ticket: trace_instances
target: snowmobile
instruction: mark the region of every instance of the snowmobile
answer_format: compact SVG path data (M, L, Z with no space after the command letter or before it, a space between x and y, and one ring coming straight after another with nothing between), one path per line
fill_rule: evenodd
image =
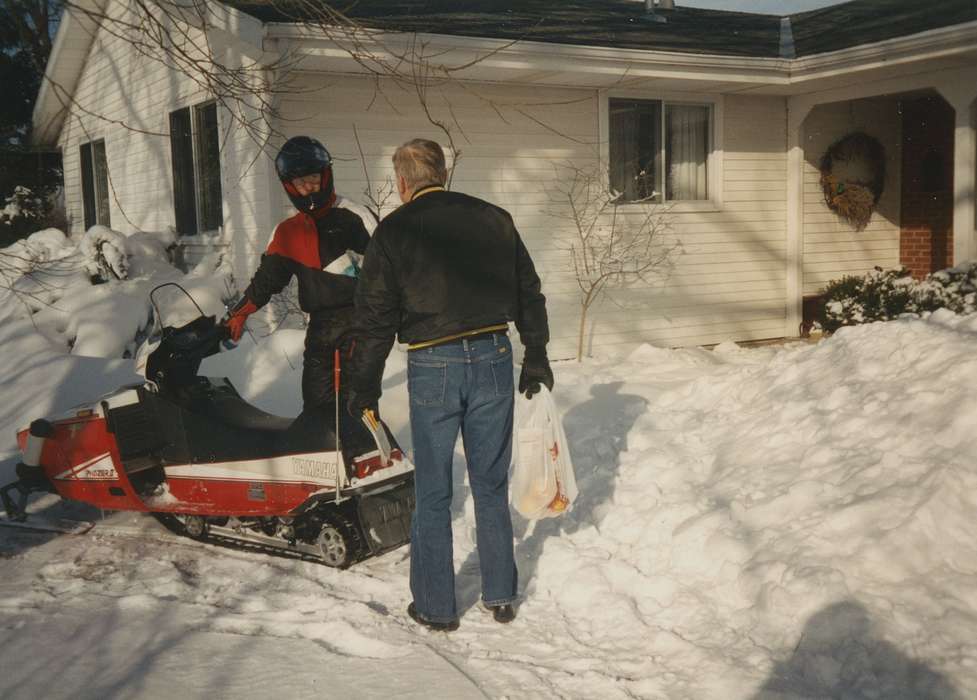
M145 345L145 383L123 386L98 400L54 417L36 420L16 435L23 457L16 467L18 480L0 489L0 495L9 519L24 521L29 493L47 491L106 510L150 512L171 528L195 539L288 553L341 568L408 543L410 519L414 504L413 467L381 420L373 422L373 433L340 408L338 389L335 402L293 420L266 413L245 401L226 378L197 376L202 359L219 352L228 332L213 316L206 316L182 287L169 282L149 294L158 321L159 311L153 295L164 286L176 286L189 296L200 315L184 325L162 327L152 344Z

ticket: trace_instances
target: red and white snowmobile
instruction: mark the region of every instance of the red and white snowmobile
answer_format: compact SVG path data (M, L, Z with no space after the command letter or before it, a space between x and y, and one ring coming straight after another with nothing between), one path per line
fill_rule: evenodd
M122 387L92 403L51 418L36 420L16 435L24 459L16 466L19 480L0 489L0 497L10 520L26 520L26 501L31 492L48 491L107 510L148 512L192 538L276 550L319 559L328 566L344 568L366 557L377 555L406 543L414 500L413 467L382 422L373 433L332 404L294 420L268 414L245 402L227 379L196 375L203 358L218 353L227 330L201 311L197 318L181 327L164 327L145 364L146 383Z

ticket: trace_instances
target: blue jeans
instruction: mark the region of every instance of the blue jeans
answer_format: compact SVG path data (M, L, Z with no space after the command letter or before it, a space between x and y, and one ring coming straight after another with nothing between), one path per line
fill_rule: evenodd
M509 604L516 599L517 575L513 552L513 534L508 502L508 473L511 459L513 420L513 366L511 344L505 334L492 335L410 351L408 361L411 433L414 447L416 506L412 520L410 584L416 610L429 621L448 622L458 618L455 596L451 518L453 453L459 429L462 435L476 518L476 543L479 556L484 603L491 605Z

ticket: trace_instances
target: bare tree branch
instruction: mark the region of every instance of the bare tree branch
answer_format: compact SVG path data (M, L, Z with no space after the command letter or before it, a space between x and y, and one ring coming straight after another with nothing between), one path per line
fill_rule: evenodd
M579 290L581 311L577 347L578 362L583 356L588 314L595 302L606 296L608 289L624 287L638 281L649 282L651 277L664 274L670 269L673 256L681 247L680 241L665 238L671 229L668 207L646 205L637 221L619 215L616 201L619 195L607 187L599 167L583 167L570 163L554 166L556 184L550 192L549 216L570 222L577 241L566 248Z

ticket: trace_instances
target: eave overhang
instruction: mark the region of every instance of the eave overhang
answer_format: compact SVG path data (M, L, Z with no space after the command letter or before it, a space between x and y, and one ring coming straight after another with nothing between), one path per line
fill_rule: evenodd
M501 40L430 34L401 34L374 30L340 31L328 36L322 28L296 24L267 24L265 50L300 58L299 67L304 70L361 75L375 73L368 65L381 61L405 67L402 57L422 55L430 64L450 69L451 78L470 81L600 89L651 89L669 92L707 92L794 95L816 91L840 82L872 79L876 72L935 70L977 65L977 22L972 22L803 58L738 57Z
M247 45L260 48L266 56L285 56L300 70L357 75L377 74L367 65L376 59L396 64L405 56L422 56L428 63L450 69L442 76L464 81L612 90L647 90L666 93L743 93L791 96L909 73L974 67L977 63L977 21L827 53L799 58L737 57L451 36L447 35L394 33L363 29L327 34L322 28L298 24L272 23L264 25L250 16L220 4L210 28ZM67 111L98 28L90 14L68 9L59 27L33 115L33 142L39 145L56 145ZM110 0L75 0L97 13Z
M57 144L67 113L74 99L76 89L104 16L111 11L110 4L116 0L73 0L72 6L65 8L52 47L32 116L31 142L36 145L53 147ZM253 48L259 52L264 39L264 24L252 17L220 3L210 3L207 17L208 29L246 49ZM191 23L200 23L195 13L189 11L183 15Z

